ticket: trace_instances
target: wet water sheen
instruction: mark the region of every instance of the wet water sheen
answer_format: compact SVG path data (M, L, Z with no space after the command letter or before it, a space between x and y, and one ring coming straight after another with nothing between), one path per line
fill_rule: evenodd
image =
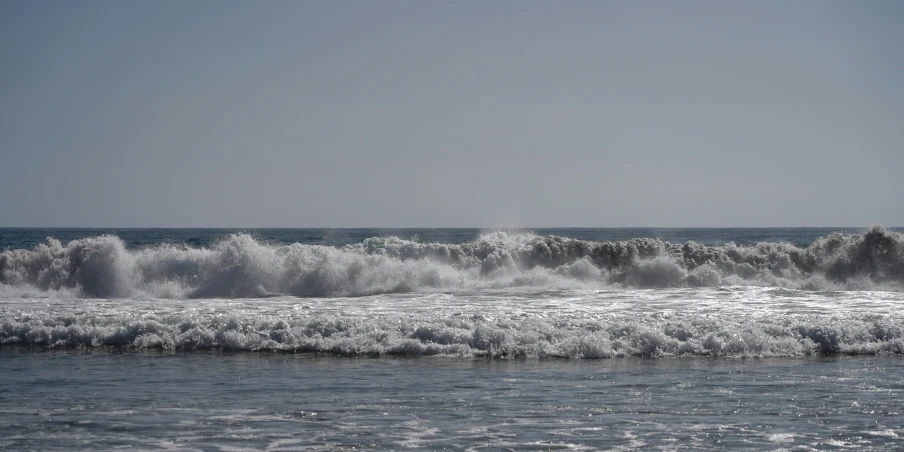
M820 356L804 358L729 359L712 358L581 360L492 360L445 357L395 358L341 358L287 353L163 352L92 349L36 351L26 347L0 348L4 381L0 394L0 447L19 450L108 449L112 448L222 450L249 449L291 450L380 449L609 449L613 448L698 449L816 449L895 450L904 447L904 358Z

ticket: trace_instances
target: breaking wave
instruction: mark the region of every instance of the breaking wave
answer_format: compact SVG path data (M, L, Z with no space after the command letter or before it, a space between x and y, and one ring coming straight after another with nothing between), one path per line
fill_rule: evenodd
M503 358L522 357L607 358L629 356L659 357L666 356L710 356L743 357L797 356L817 354L904 354L904 324L901 319L884 316L839 317L798 315L769 317L693 316L665 319L655 317L578 320L545 316L494 319L480 314L443 317L413 317L403 314L374 316L318 315L287 317L276 316L170 315L139 318L129 315L98 316L33 314L6 318L0 322L0 345L67 347L80 346L94 347L105 346L147 349L196 350L206 349L287 351L355 356L364 355L444 355Z
M904 234L875 226L859 234L831 234L802 249L789 243L762 243L752 246L734 245L711 246L690 242L674 244L649 237L617 242L596 242L515 231L488 231L472 242L460 244L426 243L394 237L370 239L340 248L316 245L270 245L245 234L227 235L208 248L166 243L130 251L117 236L107 235L75 240L65 244L52 238L32 249L10 249L0 252L0 296L23 296L37 292L104 298L145 296L163 298L259 297L285 295L305 297L362 295L439 290L472 290L521 287L589 287L662 288L666 287L765 286L809 290L904 290Z

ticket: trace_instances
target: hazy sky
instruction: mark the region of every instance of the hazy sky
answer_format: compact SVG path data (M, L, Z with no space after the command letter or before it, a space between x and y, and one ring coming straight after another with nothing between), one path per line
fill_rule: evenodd
M904 226L904 1L491 1L49 1L6 1L0 2L0 226L288 226L846 226Z

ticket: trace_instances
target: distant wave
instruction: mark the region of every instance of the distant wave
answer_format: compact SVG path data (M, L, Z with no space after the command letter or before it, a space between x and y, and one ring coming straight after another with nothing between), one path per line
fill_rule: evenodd
M629 356L710 356L743 357L797 356L817 354L904 354L904 329L900 318L867 315L860 317L798 316L691 316L664 320L651 317L598 320L582 320L548 317L493 319L478 314L440 318L413 318L403 314L366 316L312 315L289 318L255 315L243 317L218 315L199 316L191 314L167 315L156 318L137 318L131 314L107 316L32 314L6 318L0 322L0 345L67 347L79 346L96 347L105 346L147 349L195 350L214 349L247 351L262 350L326 353L351 356L368 355L444 355L503 358L520 357L607 358Z
M315 245L270 245L245 234L228 235L207 249L165 243L139 250L128 250L121 239L111 234L62 243L52 238L32 249L10 249L0 252L0 296L16 297L43 291L83 297L111 298L141 296L164 298L260 297L280 294L307 297L348 296L438 290L472 290L521 287L619 287L634 288L701 287L733 285L781 287L808 290L904 290L904 234L875 226L859 234L831 234L802 249L788 243L760 243L754 246L707 246L692 242L675 244L647 237L618 242L595 242L516 231L486 231L476 241L460 244L425 243L397 238L369 238L360 243L339 248Z

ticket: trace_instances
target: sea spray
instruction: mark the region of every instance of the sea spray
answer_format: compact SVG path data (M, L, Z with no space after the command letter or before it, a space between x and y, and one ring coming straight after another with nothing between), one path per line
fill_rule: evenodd
M71 291L83 297L115 298L140 296L166 298L257 297L288 295L303 297L369 295L373 294L531 287L560 288L638 288L760 286L810 290L904 290L904 234L875 226L859 234L831 234L804 248L781 242L766 242L748 246L729 244L714 246L690 242L676 244L648 237L615 242L597 242L519 231L493 231L462 244L426 243L394 237L375 237L341 247L302 244L274 245L260 241L247 234L228 234L209 247L193 247L183 244L159 244L139 249L127 249L121 239L111 234L75 240L65 244L52 238L32 249L8 249L0 252L0 295Z

